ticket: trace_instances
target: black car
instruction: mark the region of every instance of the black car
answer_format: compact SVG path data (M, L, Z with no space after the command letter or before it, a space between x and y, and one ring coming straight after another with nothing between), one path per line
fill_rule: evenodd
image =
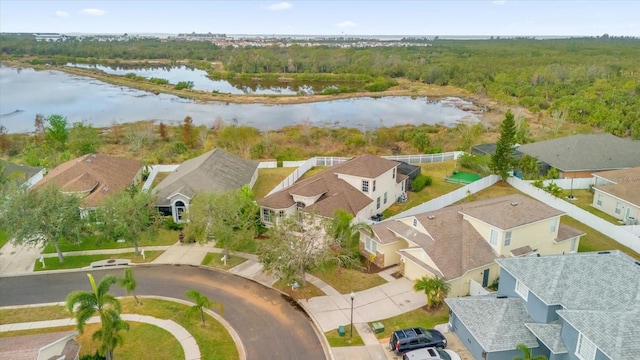
M435 347L442 348L446 347L446 339L442 333L436 330L416 327L402 330L395 331L391 336L389 342L390 350L399 355L411 350L428 347Z

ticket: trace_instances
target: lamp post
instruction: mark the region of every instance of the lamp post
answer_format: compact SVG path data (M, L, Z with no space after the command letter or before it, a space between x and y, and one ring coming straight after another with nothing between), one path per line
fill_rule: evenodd
M351 339L353 336L353 317L354 301L355 295L353 291L352 291L350 295L351 301L351 315L350 334Z

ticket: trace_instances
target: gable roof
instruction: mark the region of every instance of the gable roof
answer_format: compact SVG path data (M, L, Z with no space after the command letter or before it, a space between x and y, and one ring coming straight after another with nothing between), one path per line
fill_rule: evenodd
M640 207L640 167L631 168L601 172L593 175L602 178L613 183L613 184L600 185L596 186L596 189L626 201Z
M507 230L516 227L532 223L564 214L565 213L536 200L520 194L513 194L505 196L477 201L465 204L460 206L460 213L474 218L503 230Z
M191 198L198 192L220 192L232 189L236 189L250 183L253 176L258 167L259 163L255 161L240 158L221 149L217 148L202 155L184 162L153 189L157 197L156 202L157 206L171 206L170 196L178 193Z
M604 171L593 174L596 177L602 178L607 180L612 183L619 184L631 183L640 184L640 166L636 167L616 170ZM637 155L640 156L640 154Z
M22 179L27 180L43 169L40 167L35 167L15 164L4 160L0 160L0 165L5 165L4 173L0 175L8 177L18 176Z
M640 141L629 140L620 138L608 133L602 134L584 134L565 137L518 146L518 151L537 158L553 167L563 171L592 171L618 169L636 166L640 166Z
M574 310L633 311L640 312L640 266L637 261L618 251L609 251L598 253L587 253L563 255L550 255L539 257L508 258L496 259L497 263L506 271L524 284L533 293L547 305L562 305L565 309Z
M525 323L525 325L549 350L555 354L567 353L568 350L561 337L562 325L559 321L548 323Z
M107 196L118 193L134 182L142 166L142 162L138 160L128 159L100 154L89 154L66 162L53 169L40 181L33 187L36 188L52 184L60 187L62 191L77 193L83 197L82 205L86 207L94 207L100 204Z
M355 216L360 211L374 201L344 180L339 178L339 174L369 178L376 178L399 164L398 162L381 158L377 156L367 154L359 156L325 170L309 178L299 181L288 187L259 200L258 205L273 209L286 209L296 205L292 195L311 197L318 197L315 203L304 208L305 212L313 212L326 217L333 217L334 212L338 209L343 209ZM396 174L397 183L405 179L406 175Z
M530 348L540 347L535 337L526 327L525 323L533 322L520 298L499 298L490 295L488 296L478 296L454 298L446 298L445 301L450 308L482 347L485 351L490 352L509 350L515 349L520 342Z

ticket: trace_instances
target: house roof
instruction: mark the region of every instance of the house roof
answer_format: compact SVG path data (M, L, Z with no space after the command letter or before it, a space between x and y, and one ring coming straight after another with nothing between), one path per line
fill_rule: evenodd
M255 161L240 158L221 149L214 149L206 153L186 161L156 186L154 190L157 197L156 204L160 206L171 206L171 196L178 193L191 198L198 192L221 192L231 189L236 189L250 183L253 176L258 167L259 163Z
M539 257L506 258L496 259L497 263L505 270L528 287L530 291L548 305L562 305L565 309L576 310L640 311L640 265L630 257L618 251L609 251L598 253L586 253L563 255L551 255Z
M444 299L446 303L486 352L494 352L515 349L520 342L530 348L535 348L539 346L535 336L523 324L533 322L520 298L499 298L490 295L488 296L480 296L453 298Z
M585 233L572 227L562 224L559 225L557 238L553 240L556 242L560 242L574 238L578 236L586 235L585 234Z
M5 166L4 172L4 176L11 177L18 177L21 179L27 180L43 169L40 167L36 167L21 165L16 164L2 160L0 160L0 164Z
M564 214L563 212L533 199L520 194L514 194L501 197L487 199L470 203L460 206L460 212L465 215L472 217L500 229L505 230L539 221Z
M560 354L567 353L568 350L561 337L562 324L557 321L550 323L525 323L525 326L550 350L555 354Z
M637 167L606 171L599 172L593 175L607 180L614 183L618 184L631 183L640 184L640 166Z
M286 209L295 205L292 195L311 197L319 196L315 203L305 208L307 212L313 212L326 217L333 217L334 212L338 209L343 209L355 216L360 211L374 201L344 180L339 178L337 174L342 174L367 178L375 178L399 164L398 162L385 159L372 155L362 155L345 162L327 169L309 178L299 181L284 189L268 196L258 201L259 205L265 207L273 209ZM397 182L407 179L405 175L397 174L396 178Z
M83 207L94 207L98 205L108 196L118 193L134 182L142 166L142 162L138 160L128 159L100 154L89 154L66 162L53 169L40 181L33 188L37 188L50 184L54 184L62 189L62 191L78 193L83 196L82 203Z
M640 184L632 183L625 183L623 184L614 184L598 186L595 188L598 190L616 197L628 202L636 206L640 207Z
M620 169L629 167L640 166L640 141L623 139L607 133L601 134L584 134L565 137L523 145L519 147L518 151L536 158L562 171L591 171Z
M640 311L631 312L594 311L566 310L559 310L557 313L569 324L592 342L611 359L640 359Z
M487 155L491 155L495 154L496 147L497 147L496 143L484 143L486 144L481 144L473 146L472 145L471 152L472 154ZM518 159L522 157L522 152L518 151L517 148L514 148L512 153L515 158Z
M38 358L39 350L44 347L64 338L75 334L75 331L64 331L20 336L4 337L0 337L0 359L25 360L33 360ZM62 353L57 355L66 355L65 359L73 359L78 355L80 348L79 344L73 339L69 339ZM59 358L59 356L54 358Z

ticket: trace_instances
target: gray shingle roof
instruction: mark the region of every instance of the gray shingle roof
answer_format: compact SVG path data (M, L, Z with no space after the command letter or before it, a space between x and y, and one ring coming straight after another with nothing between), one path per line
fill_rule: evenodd
M581 134L523 145L518 148L519 152L535 157L548 164L563 171L591 171L620 169L629 167L640 166L640 141L636 141L619 138L611 134Z
M497 263L505 270L528 287L530 291L548 305L561 304L565 309L576 310L640 311L640 266L630 257L618 251L612 251L606 254L591 253L562 255L551 255L539 257L510 258L496 259Z
M42 168L16 164L2 160L0 160L0 165L5 164L4 176L10 177L15 176L23 180L27 180L33 176L37 173L42 170Z
M452 298L444 299L447 304L482 347L484 351L491 352L515 349L520 342L530 348L537 348L539 345L535 337L523 324L533 322L520 298L497 298L493 296L474 296L472 297Z
M558 313L568 323L591 341L611 359L640 359L640 311L630 312L590 311L564 310L559 310Z
M171 204L169 196L179 193L191 198L198 192L219 192L239 188L250 183L251 179L258 167L258 162L237 157L221 149L214 149L202 155L184 162L173 172L162 181L154 190L157 197L156 204L160 206L167 206Z
M568 351L561 337L562 325L558 321L551 323L525 323L525 325L545 346L555 354L567 353Z

